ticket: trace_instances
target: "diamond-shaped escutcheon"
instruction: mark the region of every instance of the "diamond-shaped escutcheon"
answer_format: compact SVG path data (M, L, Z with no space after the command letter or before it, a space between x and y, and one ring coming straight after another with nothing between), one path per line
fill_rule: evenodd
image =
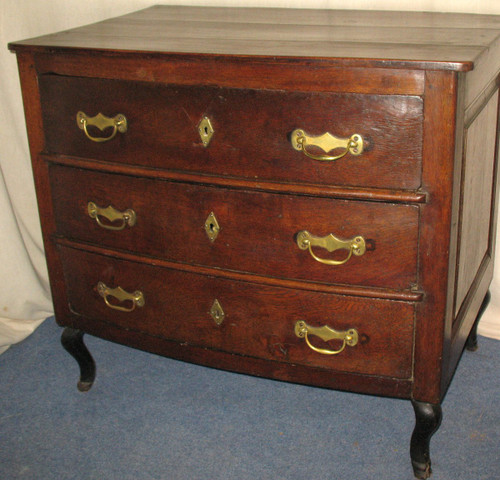
M220 227L214 212L211 212L207 218L205 222L205 230L207 235L211 242L214 242L218 235L220 231Z
M210 310L210 314L217 325L221 325L224 319L225 315L221 305L217 299L215 299Z
M204 147L208 147L209 144L212 137L214 133L214 130L212 126L209 118L205 116L206 117L203 117L198 126L198 132L203 143Z

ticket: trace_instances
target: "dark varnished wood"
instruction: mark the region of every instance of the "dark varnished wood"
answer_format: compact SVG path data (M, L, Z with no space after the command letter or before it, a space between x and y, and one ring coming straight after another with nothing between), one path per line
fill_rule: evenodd
M317 281L328 283L370 286L407 290L416 285L418 218L418 208L414 206L367 202L352 203L348 201L280 195L257 192L215 188L172 182L148 180L120 175L98 174L91 171L54 166L50 170L55 215L58 235L108 247L147 253L152 256L180 262L248 272L275 277ZM307 250L300 250L295 237L301 229L322 237L331 234L348 240L362 234L367 244L367 252L359 257L353 255L346 264L337 266L325 265L313 259ZM133 209L137 216L137 224L117 232L104 229L86 213L89 200L104 208L110 205L121 211ZM205 222L211 212L215 214L220 227L220 232L215 242L210 241L204 228ZM331 253L317 247L314 253L321 258L343 260L349 255L346 249Z
M250 275L234 271L175 262L154 258L154 265L156 265L181 271L196 273L241 281L253 282L271 286L282 286L288 288L313 291L331 294L370 298L375 298L408 302L419 302L423 300L424 296L423 292L417 289L405 290L396 290L384 288L363 287L351 285L330 284L279 278L254 274ZM126 259L137 263L151 263L151 258L125 251L80 242L59 237L54 237L53 241L59 245L82 249L86 251L107 255L112 258Z
M128 15L90 26L23 42L17 42L12 48L22 49L24 45L57 46L114 50L118 49L131 50L201 53L208 54L231 54L261 56L272 55L294 57L335 57L343 59L357 57L361 59L380 58L393 59L395 63L411 63L417 68L426 68L430 62L437 68L470 69L472 63L487 47L494 35L494 31L485 37L483 31L491 25L495 30L499 26L489 18L479 16L465 26L466 18L432 14L404 13L405 25L398 30L394 24L384 25L388 15L384 12L345 12L302 10L271 10L265 15L254 9L225 9L219 11L220 16L209 10L211 18L207 23L205 16L206 9L196 9L182 12L182 7L163 7L159 6L138 14ZM437 34L438 28L431 31L426 28L429 24L438 25L444 31L442 35ZM249 18L255 18L254 22L246 21L245 13ZM460 27L452 30L457 23ZM233 16L240 16L238 21Z
M434 28L431 36L427 25L410 25L414 14L407 14L408 25L375 25L376 20L367 16L366 12L344 12L345 15L355 16L353 24L341 23L331 14L328 19L310 25L305 15L314 11L302 11L303 17L294 19L294 23L286 21L290 11L281 11L281 18L273 23L269 18L253 22L238 20L226 17L206 19L202 16L185 18L172 18L170 14L171 9L157 7L150 15L139 18L137 14L130 16L107 21L105 25L93 24L77 31L66 32L62 35L52 35L50 41L53 47L62 44L82 43L84 37L89 47L98 48L99 44L108 48L116 49L120 41L131 43L138 38L149 40L148 47L153 50L167 50L179 40L187 41L214 42L214 45L201 45L195 50L205 53L224 53L225 45L219 46L218 42L222 36L236 43L246 41L248 49L258 42L263 50L267 48L270 42L278 42L277 51L283 44L294 44L298 42L307 42L312 45L321 44L326 48L331 44L351 44L355 42L363 44L364 49L369 51L370 45L379 47L386 44L392 45L397 44L400 49L404 48L395 39L400 39L410 45L432 46L443 49L447 46L456 46L467 52L463 47L483 47L489 45L499 35L496 28L483 28L479 31L473 26L467 27L463 25L459 27L446 26ZM31 41L43 45L50 40L42 39ZM126 27L133 26L133 35ZM126 44L119 47L124 50L128 49ZM220 51L207 51L219 47ZM300 56L309 56L302 52ZM372 17L378 14L374 12Z
M189 183L194 183L239 189L314 196L329 198L364 200L393 203L418 204L427 202L427 193L419 189L415 191L410 190L376 189L365 187L336 186L305 183L301 184L294 184L286 182L267 181L229 177L217 177L212 175L154 169L114 163L103 161L96 163L94 160L67 156L42 154L41 158L51 163L109 173L115 173L138 177L158 179Z
M56 229L52 206L47 163L40 160L39 154L44 148L44 138L37 76L34 64L33 55L28 52L20 52L17 56L23 101L34 181L39 211L43 242L46 260L50 270L49 281L53 302L55 316L58 323L68 325L69 311L67 303L64 299L66 290L62 273L60 258L51 239Z
M78 316L79 326L89 334L98 336L105 339L150 352L193 363L221 369L269 378L271 372L274 379L341 390L391 396L401 398L408 398L411 391L411 380L368 375L347 373L330 369L296 364L291 369L289 363L235 354L226 352L168 340L157 336L148 335L132 330L127 330L101 320Z
M159 7L87 27L10 45L18 55L32 159L57 321L62 325L148 351L219 368L327 387L412 399L417 419L410 450L416 477L430 476L429 439L440 424L442 401L466 342L471 346L493 272L498 166L498 80L500 44L500 17L473 15L261 9ZM356 235L361 228L369 239L369 251L330 276L305 252L297 250L290 232L314 227L314 234ZM298 126L315 135L327 131L344 137L356 132L367 138L366 153L328 164L311 160L291 148L287 135ZM314 353L290 330L298 316L316 326L335 321L337 328L357 327L363 335L361 344L330 358ZM108 144L92 145L76 127L75 112L89 109L88 115L126 113L130 130ZM85 212L88 200L138 210L138 226L114 236L97 228ZM146 305L129 314L108 309L94 288L98 281L146 291ZM196 135L196 125L204 114L211 116L216 132L212 144L204 149ZM220 237L211 245L205 237L203 221L213 209L222 226ZM217 297L228 315L218 328L207 311ZM79 333L66 333L78 343Z
M163 54L147 54L148 61L144 63L145 53L117 52L109 55L77 50L65 50L55 55L41 51L35 55L36 70L41 74L46 73L79 77L102 78L148 82L156 82L180 85L199 85L203 83L225 87L238 87L262 89L278 89L290 91L336 92L422 95L424 90L424 71L398 68L388 69L381 65L366 70L355 65L333 65L323 59L285 59L278 57L264 58L228 56L216 57L201 55ZM137 62L141 62L141 66L137 69ZM257 77L256 70L260 73ZM92 61L86 61L90 57Z
M446 357L451 341L451 315L448 302L448 293L453 288L454 276L450 276L450 268L455 262L449 251L452 213L451 205L455 152L455 138L457 75L453 72L426 72L427 92L425 98L425 108L423 155L425 159L422 175L423 185L433 200L421 208L421 233L419 247L419 259L422 287L426 294L425 301L419 304L416 325L414 398L425 402L436 404L440 403L444 392L441 384L444 366L440 359ZM441 135L435 135L438 130Z
M201 347L211 348L243 355L296 364L328 368L339 371L360 373L405 379L411 375L411 354L413 338L413 304L379 300L343 297L283 288L265 286L204 276L120 260L67 248L61 248L71 310L77 314L115 324L123 328ZM301 319L314 326L326 325L341 331L356 328L361 336L357 347L349 347L340 355L318 355L294 334L294 324ZM113 289L118 286L129 292L142 291L145 299L145 305L130 312L118 312L108 307L95 289L100 280ZM226 316L221 325L217 326L209 312L215 299L219 299ZM336 341L326 343L318 338L312 338L311 342L321 348L334 349L340 347ZM122 306L131 307L131 302L124 302Z
M54 76L41 76L40 83L47 152L70 155L171 170L178 170L252 179L285 181L291 183L306 183L412 189L420 186L422 122L423 101L417 97L270 91L211 87L164 86L155 84ZM291 147L290 135L298 127L312 135L321 135L327 132L342 138L348 138L355 133L362 135L366 143L365 152L358 156L347 155L336 162L324 162L311 159ZM76 113L81 110L93 117L99 112L111 117L121 112L128 118L128 132L105 143L96 143L89 140L76 124ZM205 115L211 119L215 133L208 147L204 147L198 133L198 124Z
M19 52L25 49L40 53L57 51L60 57L66 55L69 47L84 55L91 54L95 49L116 54L120 51L122 67L127 63L127 56L133 55L128 75L136 76L142 74L150 77L156 75L147 68L133 69L134 52L138 52L141 57L162 54L164 62L171 63L168 55L177 54L174 64L182 64L184 55L191 67L208 54L228 64L238 58L252 58L269 63L277 59L294 60L303 58L318 60L323 64L338 67L417 69L449 69L459 71L469 71L474 67L467 80L466 103L470 104L483 90L484 85L496 72L496 59L500 50L500 38L497 34L499 21L496 16L434 13L274 9L217 9L155 6L143 11L65 32L10 44L10 48ZM124 68L115 69L108 76L122 78ZM263 39L263 32L267 35L277 35L280 39L271 41ZM185 81L195 72L191 70L178 77ZM218 75L218 84L228 80L227 75ZM404 75L392 85L400 85ZM69 65L68 58L59 66Z

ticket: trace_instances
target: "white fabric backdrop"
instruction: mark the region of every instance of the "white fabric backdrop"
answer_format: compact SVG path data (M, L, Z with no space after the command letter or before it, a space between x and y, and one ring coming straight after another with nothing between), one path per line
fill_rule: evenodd
M0 0L0 63L1 67L0 112L0 279L0 354L10 345L20 341L30 334L52 311L48 282L32 178L15 55L8 52L6 46L8 42L36 36L95 22L107 18L123 14L161 2L146 0L125 0L110 2L99 0ZM350 0L346 7L355 9L447 11L500 14L500 2L489 0L372 0ZM180 1L170 0L163 3L189 5L247 6L320 8L346 8L345 0L212 0ZM480 325L480 333L500 339L500 255L492 288L492 302Z

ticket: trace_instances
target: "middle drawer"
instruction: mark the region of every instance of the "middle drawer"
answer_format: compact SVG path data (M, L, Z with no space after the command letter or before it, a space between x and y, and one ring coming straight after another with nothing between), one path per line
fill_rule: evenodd
M50 170L57 234L67 238L173 261L275 277L328 283L406 289L416 283L418 220L418 206L341 200L228 189L90 171L52 164Z

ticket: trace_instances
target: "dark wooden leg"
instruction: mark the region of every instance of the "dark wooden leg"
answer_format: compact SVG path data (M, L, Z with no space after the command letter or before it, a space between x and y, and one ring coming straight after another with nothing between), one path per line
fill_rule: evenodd
M490 301L491 297L490 291L488 291L485 296L480 308L471 331L467 339L465 346L467 350L471 351L475 351L478 349L477 334L477 330L479 322Z
M84 392L89 390L92 386L95 378L96 370L95 363L91 355L83 341L83 332L66 326L61 336L61 342L64 349L74 357L80 368L80 379L77 385L78 390Z
M412 404L415 412L416 422L414 430L411 439L411 443L410 454L415 477L419 479L426 479L430 477L431 473L431 463L429 451L429 446L432 435L436 432L440 425L442 417L442 410L440 405L431 404L412 400Z

